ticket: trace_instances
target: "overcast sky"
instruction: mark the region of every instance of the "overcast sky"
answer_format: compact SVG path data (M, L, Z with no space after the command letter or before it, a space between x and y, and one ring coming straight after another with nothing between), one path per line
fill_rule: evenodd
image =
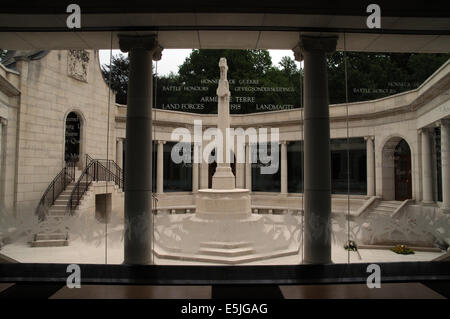
M190 49L167 49L163 51L162 59L158 62L157 66L158 70L158 74L162 75L166 75L171 72L178 73L178 67L184 62L185 58L189 55L192 50ZM289 50L269 50L272 60L273 65L277 66L283 56L288 56L294 59L293 51ZM100 60L101 64L105 64L109 63L110 54L110 50L100 50ZM114 55L120 54L120 50L113 50L112 53Z

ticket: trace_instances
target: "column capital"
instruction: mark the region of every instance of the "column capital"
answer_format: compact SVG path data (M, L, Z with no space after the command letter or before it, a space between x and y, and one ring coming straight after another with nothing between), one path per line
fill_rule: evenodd
M123 35L118 34L119 42L119 47L122 52L128 52L133 49L144 49L152 52L152 59L156 61L161 60L163 47L159 43L156 35L141 36Z
M418 133L422 134L426 133L427 134L431 132L431 128L427 127L422 127L424 128L419 128L418 131Z
M280 141L279 144L281 144L285 145L289 144L290 141L284 140L282 141Z
M166 141L164 140L157 140L157 143L160 144L166 144Z
M316 36L304 35L299 37L300 39L297 45L293 48L294 56L296 61L303 61L303 52L308 51L323 51L327 53L334 52L336 49L338 36Z
M366 141L370 139L371 140L373 141L375 137L373 136L364 136L364 140Z
M450 119L442 119L436 122L437 127L438 126L449 126L450 124Z
M0 123L1 125L5 125L6 126L8 122L8 120L4 118L0 118Z

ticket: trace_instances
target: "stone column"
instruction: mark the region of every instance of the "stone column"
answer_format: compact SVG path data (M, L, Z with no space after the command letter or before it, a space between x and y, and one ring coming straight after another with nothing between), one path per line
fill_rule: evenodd
M163 187L164 173L164 147L165 141L163 141L159 140L157 145L157 181L156 179L157 185L156 192L161 195L164 191Z
M199 163L196 163L194 160L194 156L193 154L192 156L192 192L195 193L198 191L199 187ZM196 146L194 145L193 152L194 155L195 149L197 147L197 151L198 153L199 151L199 146Z
M446 120L442 120L440 124L441 130L441 159L442 181L442 210L447 213L450 213L450 121Z
M160 60L162 48L158 43L156 36L137 36L119 35L119 45L122 52L128 52L129 61L129 75L127 105L126 132L126 141L127 145L126 160L124 228L124 264L149 264L153 263L152 250L153 231L152 212L152 88L152 59Z
M207 161L203 158L203 154L204 148L206 145L205 141L202 140L202 147L201 149L202 151L200 155L201 159L200 168L200 179L199 183L200 185L200 189L208 189L208 183L209 165Z
M116 143L116 164L121 168L123 168L123 139L119 138Z
M305 212L304 223L304 263L319 264L326 264L331 263L331 164L330 141L329 105L327 77L326 53L334 51L337 43L337 37L326 37L302 36L297 46L293 49L296 60L304 60L304 175L304 208Z
M367 184L367 196L375 196L375 168L374 147L374 137L372 136L367 136L365 137L366 143L366 156Z
M281 142L281 193L283 194L287 194L288 192L288 171L287 164L288 166L287 159L287 143L288 142L285 141Z
M248 189L251 193L252 189L252 172L251 153L251 144L247 143L246 142L245 149L246 153L245 174L245 189Z
M431 160L432 158L430 138L429 129L423 128L421 131L422 155L422 183L423 187L422 190L423 194L422 199L423 203L432 203L433 201L432 173L432 164Z
M236 188L243 189L245 188L245 163L239 162L239 156L243 151L244 153L243 159L245 160L245 145L240 149L238 149L239 145L235 140L235 149L234 147L235 153L235 158L236 164L235 162L236 168ZM237 140L237 138L234 139Z

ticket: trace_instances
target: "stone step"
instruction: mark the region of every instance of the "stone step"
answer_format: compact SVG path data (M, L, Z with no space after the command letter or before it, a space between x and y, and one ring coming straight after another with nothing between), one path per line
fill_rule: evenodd
M44 224L46 225L41 225L40 230L34 235L41 234L46 234L61 233L65 233L69 230L66 228L67 229L62 229L65 228L57 224L53 225L49 224Z
M203 255L221 256L226 257L237 257L254 254L254 252L253 248L249 247L246 247L242 248L201 248L199 249L199 253Z
M63 240L57 239L55 240L40 240L32 241L31 243L31 247L54 247L67 246L69 245L69 241L67 240Z
M67 234L65 233L39 233L35 235L35 241L56 240L67 240Z
M50 214L50 212L49 212L46 217L46 218L45 222L50 223L57 223L61 221L65 216L61 214L58 214L54 215L54 213Z
M389 212L394 212L395 210L395 208L380 206L378 206L374 208L375 210Z
M60 205L66 206L69 200L69 198L65 199L59 199L55 200L54 206L55 205L61 206Z
M204 242L199 245L203 248L211 248L228 249L241 248L248 247L252 246L250 242L225 242L211 241L209 242Z
M61 208L55 208L53 207L48 210L48 216L58 216L63 215L66 210L66 206L62 206Z
M232 265L253 262L260 260L264 260L272 258L282 257L287 256L298 254L300 248L288 248L280 250L275 252L263 253L254 253L249 255L232 257L228 256L216 256L200 254L176 253L168 252L160 247L156 246L154 251L156 256L159 258L186 261L190 261L207 263L220 264L227 264Z
M373 209L371 212L373 214L378 215L389 216L393 213L390 211L385 211Z
M395 210L400 206L398 205L393 205L385 204L381 204L376 207L378 207L389 208L387 209Z
M53 210L49 210L47 216L57 217L61 217L65 216L65 211L66 213L65 209L63 210L57 211Z
M382 201L382 203L385 203L394 204L398 206L399 205L403 202L401 201Z

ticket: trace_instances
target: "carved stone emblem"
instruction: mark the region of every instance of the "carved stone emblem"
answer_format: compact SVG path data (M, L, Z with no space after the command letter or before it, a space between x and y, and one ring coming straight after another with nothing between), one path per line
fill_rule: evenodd
M87 76L89 61L89 53L85 50L68 50L68 75L74 78L81 81L87 82Z

